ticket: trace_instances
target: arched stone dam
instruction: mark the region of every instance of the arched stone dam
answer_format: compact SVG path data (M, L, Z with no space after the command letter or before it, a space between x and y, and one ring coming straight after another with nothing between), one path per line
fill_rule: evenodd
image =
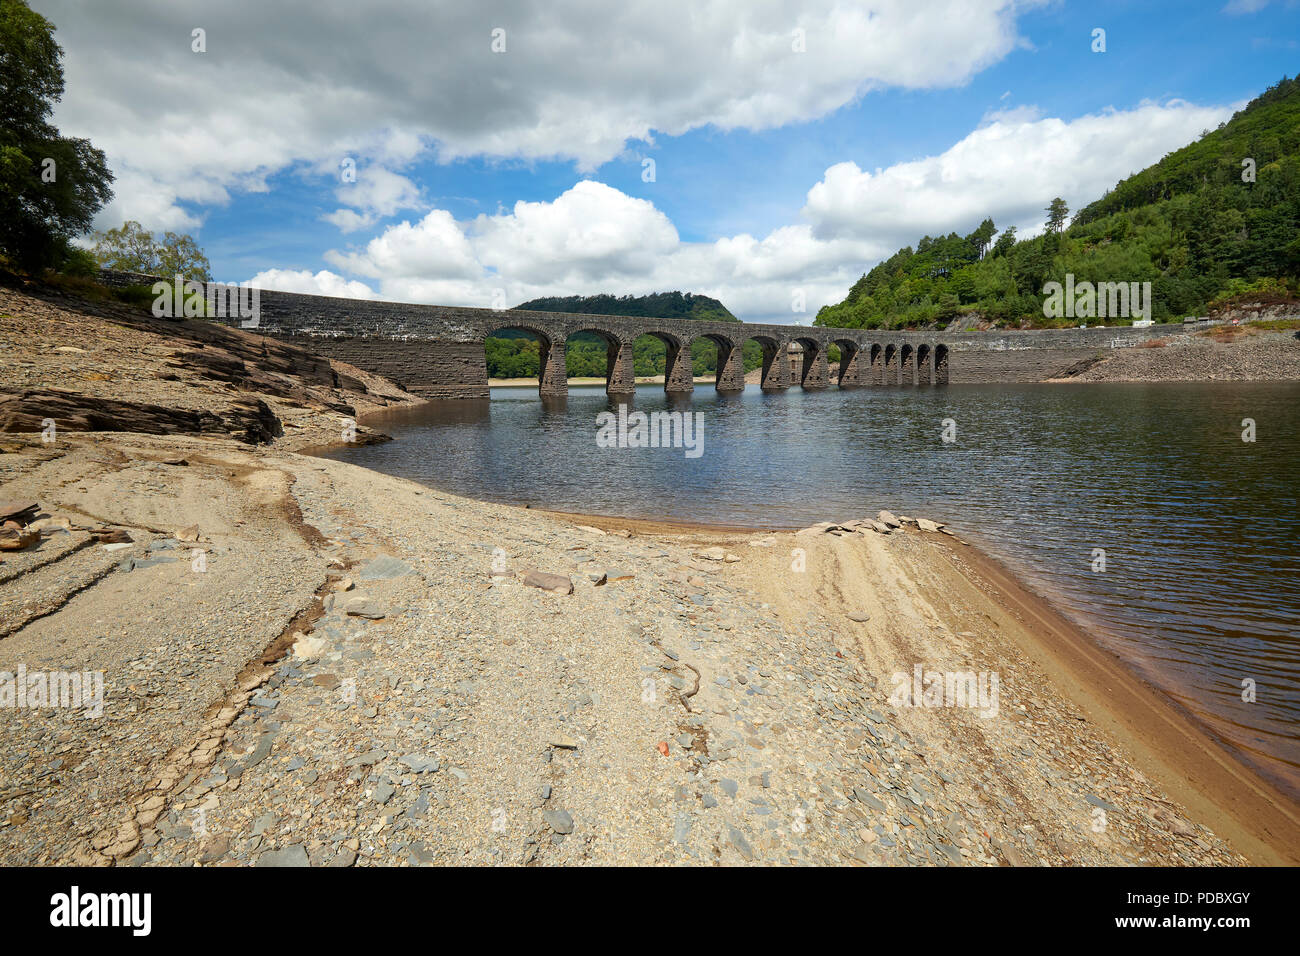
M735 392L745 388L742 349L751 338L762 347L761 389L765 390L944 385L951 383L1032 382L1057 377L1078 364L1102 357L1111 349L1136 347L1149 340L1185 334L1192 325L985 332L889 332L794 325L716 322L425 305L258 290L259 323L249 331L272 336L384 376L423 398L478 399L489 397L484 340L500 329L520 329L540 342L539 392L543 395L566 394L565 345L571 334L594 333L607 345L606 390L611 394L633 393L633 341L645 333L661 339L667 347L665 391L679 394L692 391L691 342L704 337L717 345L716 389ZM154 284L158 277L105 272L102 280L113 285ZM827 358L833 344L842 357L834 368ZM239 318L221 320L237 326Z

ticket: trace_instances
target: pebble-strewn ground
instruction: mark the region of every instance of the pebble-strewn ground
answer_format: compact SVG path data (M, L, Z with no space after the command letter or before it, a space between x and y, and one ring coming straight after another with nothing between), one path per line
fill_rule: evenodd
M0 861L241 864L572 863L622 864L775 863L958 864L1242 863L1240 856L1173 806L996 637L998 609L968 586L958 591L930 536L918 530L787 535L648 535L586 530L545 514L458 499L346 464L250 449L228 441L110 436L50 448L33 441L3 462L7 496L41 493L46 509L80 520L81 506L129 529L137 543L112 553L112 572L0 642L0 668L105 670L109 693L102 719L45 710L0 712ZM999 714L892 706L890 675L916 661L931 667L1000 671ZM0 583L0 602L17 601L32 580L57 578L66 557ZM192 547L170 533L180 522L199 524L207 570L193 570ZM574 593L549 593L519 580L530 569L565 575ZM297 651L256 663L285 631ZM794 547L805 552L806 571L790 571ZM60 532L41 545L69 551ZM319 620L290 619L315 607ZM159 464L182 453L190 465Z

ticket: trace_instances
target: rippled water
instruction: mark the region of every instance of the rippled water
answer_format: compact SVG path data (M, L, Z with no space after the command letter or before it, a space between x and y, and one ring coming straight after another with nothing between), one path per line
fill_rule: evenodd
M702 386L686 401L667 399L659 385L638 388L635 410L688 409L703 416L703 454L690 459L680 450L599 448L595 416L611 407L601 388L574 388L566 402L542 404L534 389L494 389L492 401L443 403L388 415L374 423L398 439L390 444L340 450L335 457L469 496L576 512L778 528L890 510L944 520L1016 570L1023 579L1202 719L1208 727L1295 796L1300 788L1300 384L1155 384L968 386L763 394L753 387L728 398ZM956 422L956 443L941 441L941 421ZM1257 701L1242 702L1242 680L1255 680ZM1256 422L1256 442L1242 441L1244 418ZM1093 571L1095 548L1105 549L1106 571Z

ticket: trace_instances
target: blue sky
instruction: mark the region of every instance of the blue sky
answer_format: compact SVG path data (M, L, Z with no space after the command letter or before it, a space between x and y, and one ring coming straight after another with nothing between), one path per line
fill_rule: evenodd
M203 4L141 2L90 8L65 0L31 4L56 23L69 85L56 119L66 130L104 146L119 177L118 197L100 219L108 226L128 218L197 235L218 279L309 291L476 305L502 289L511 303L534 295L681 289L715 294L747 320L788 316L794 290L805 292L810 310L841 297L855 276L925 231L970 231L984 215L1029 232L1053 194L1079 204L1218 121L1300 64L1300 4L1292 0L1218 2L1052 2L884 0L847 15L830 4L773 2L760 13L727 3L661 4L656 18L610 17L604 5L565 0L543 15L509 4L487 4L477 13L380 0L368 21L322 14L316 4L286 3L273 14L240 0L209 10ZM336 174L341 156L355 159L358 183L342 184ZM491 25L504 24L506 50L488 51ZM788 50L792 24L804 27L806 53ZM193 51L192 27L205 29L206 50ZM1105 29L1105 53L1092 51L1094 28ZM655 162L655 182L642 181L644 157Z

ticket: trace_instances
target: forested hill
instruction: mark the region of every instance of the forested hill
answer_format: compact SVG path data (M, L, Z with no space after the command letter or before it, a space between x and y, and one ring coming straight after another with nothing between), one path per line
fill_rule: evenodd
M1083 209L1067 224L1069 210L1061 200L1043 196L1047 231L1031 240L1017 241L1014 228L999 233L989 218L967 236L923 237L915 249L906 247L859 278L843 301L819 310L817 325L874 328L943 327L957 318L1000 326L1078 325L1079 318L1045 319L1043 313L1045 282L1064 282L1068 272L1079 282L1152 282L1152 319L1165 322L1203 313L1235 301L1295 301L1300 298L1300 77L1280 81L1219 127L1122 182Z
M537 298L518 305L514 309L570 313L734 322L740 322L719 300L706 296L676 291L637 296L598 295ZM487 368L490 378L531 378L537 376L540 362L537 342L525 331L504 327L486 341ZM566 348L566 366L569 377L605 377L607 365L606 344L597 334L587 332L571 335ZM643 334L633 345L634 374L641 376L664 374L666 362L666 347L661 339ZM707 340L697 339L691 346L693 374L702 375L716 371L716 347ZM749 370L761 364L761 350L756 342L748 342L744 348L745 368Z
M637 296L626 295L619 297L607 294L588 296L547 297L531 300L514 307L520 310L527 310L584 314L617 315L717 321L740 321L719 300L706 296L676 291Z

